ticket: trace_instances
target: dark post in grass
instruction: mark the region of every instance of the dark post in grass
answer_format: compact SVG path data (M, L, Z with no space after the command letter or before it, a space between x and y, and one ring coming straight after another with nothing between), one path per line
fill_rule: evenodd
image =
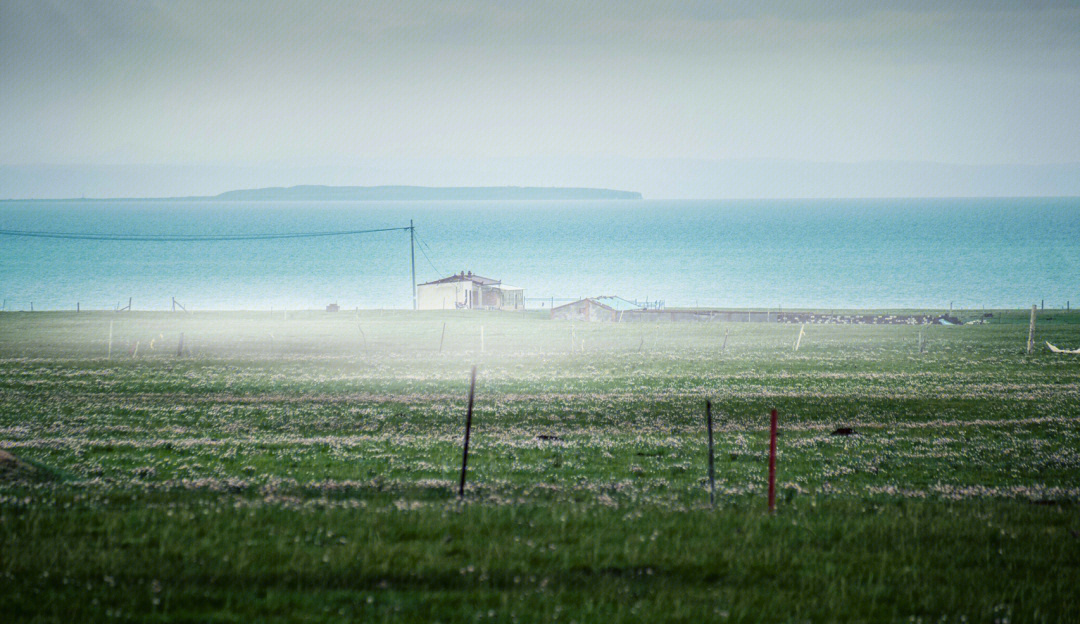
M466 416L466 424L463 451L463 456L461 474L458 495L459 499L463 499L466 479L468 453L473 409L477 367L474 365L471 372L471 377Z
M443 350L444 339L445 339L446 322L444 320L442 327L442 331L440 341L439 350L440 354Z
M178 346L176 356L181 358L183 354L184 344L184 334L182 331L179 336Z
M775 509L775 480L776 464L777 442L777 410L773 409L771 413L770 438L769 464L768 483L768 504L769 514L774 513Z
M713 424L711 413L711 400L706 400L705 406L708 436L708 473L710 492L710 505L715 505L715 484L714 461Z

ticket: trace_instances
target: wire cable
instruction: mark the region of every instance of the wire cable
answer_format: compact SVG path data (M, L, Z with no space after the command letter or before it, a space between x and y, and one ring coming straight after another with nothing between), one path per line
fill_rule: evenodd
M371 233L398 231L408 231L411 227L394 227L374 229L291 233L235 234L214 235L180 234L173 235L167 234L142 235L134 234L104 234L34 231L0 229L0 236L79 240L112 241L169 242L208 242L231 241L268 240L308 238L355 235Z
M414 236L419 244L418 246L422 254L428 263L435 272L437 276L442 276L446 274L442 272L435 266L425 250L424 251L424 247L427 247L429 251L431 251L430 246L424 241L420 240L419 236L416 236L414 231Z

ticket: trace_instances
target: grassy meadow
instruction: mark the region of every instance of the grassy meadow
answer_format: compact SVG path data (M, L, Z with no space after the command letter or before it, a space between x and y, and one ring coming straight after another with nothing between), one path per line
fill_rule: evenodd
M797 353L798 325L749 323L584 324L549 320L543 313L279 312L236 313L0 312L0 451L8 452L0 471L0 621L37 622L579 622L1078 622L1080 614L1080 355L1051 354L1042 342L1080 348L1080 313L1041 312L1034 354L1026 354L1027 312L996 313L987 324L958 326L807 325ZM469 369L479 365L466 498L456 499ZM777 514L766 513L768 412L780 413ZM709 506L704 399L713 400L716 435L716 505Z

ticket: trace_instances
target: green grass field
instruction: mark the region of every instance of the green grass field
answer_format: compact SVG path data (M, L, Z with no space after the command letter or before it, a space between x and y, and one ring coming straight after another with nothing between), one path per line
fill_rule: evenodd
M0 621L252 622L256 621L571 622L739 621L1078 622L1080 612L1080 356L1050 354L1042 342L1080 347L1080 314L1042 313L1035 354L1026 355L1027 313L1018 311L987 325L949 327L808 325L798 353L792 350L800 327L780 324L570 324L537 314L368 312L240 313L0 313L0 448L14 456L0 473ZM466 500L456 500L469 368L480 365ZM778 513L766 513L768 412L780 410ZM704 399L714 401L717 504L708 506ZM855 429L853 437L829 435L837 426Z

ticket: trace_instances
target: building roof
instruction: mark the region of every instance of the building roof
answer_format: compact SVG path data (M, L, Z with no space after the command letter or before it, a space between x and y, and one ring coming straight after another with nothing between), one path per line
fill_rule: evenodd
M591 297L580 300L559 306L553 309L557 309L577 304L583 301L590 301L614 311L641 310L645 307L617 296L600 296L598 297Z
M471 273L471 271L467 273L463 272L419 285L430 285L450 283L465 281L471 281L484 286L491 285L497 285L501 284L501 280L497 280L476 275Z
M618 311L643 309L643 306L642 306L617 296L603 296L593 298L594 301L612 309Z

